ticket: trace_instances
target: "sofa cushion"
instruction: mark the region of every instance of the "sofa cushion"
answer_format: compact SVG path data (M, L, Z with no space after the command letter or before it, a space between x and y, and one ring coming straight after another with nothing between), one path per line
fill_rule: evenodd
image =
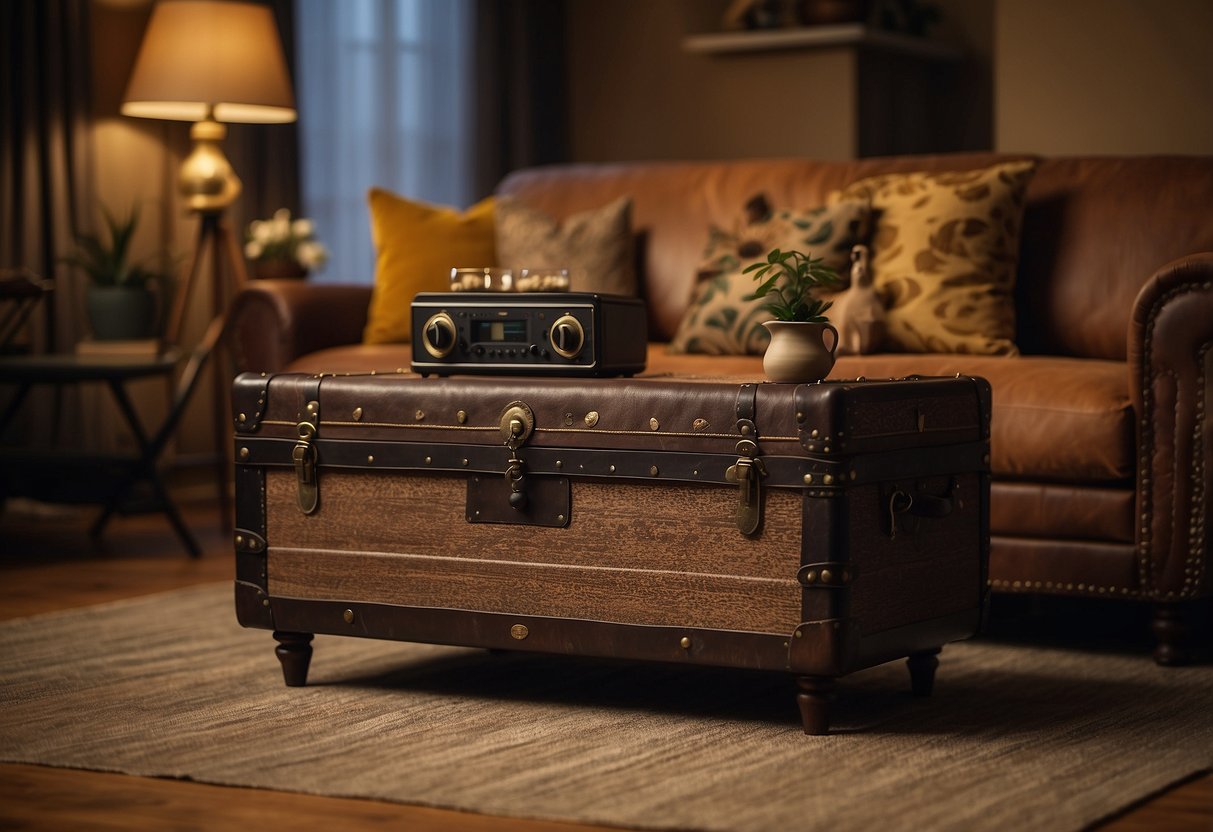
M1015 354L1013 291L1026 189L1036 165L1031 161L1016 161L970 171L883 174L853 183L840 193L843 199L869 198L875 215L876 227L872 242L871 276L886 305L886 348L911 352L951 352L981 354Z
M1123 361L1026 356L1012 358L950 354L881 354L840 357L828 378L895 378L914 374L948 376L960 373L985 377L993 387L993 412L991 445L993 474L1001 478L1079 483L1121 483L1134 474L1134 423L1128 388L1128 368ZM760 356L705 356L668 353L660 344L649 349L647 373L669 372L705 377L764 379Z
M373 242L377 253L375 281L363 341L369 344L408 342L410 335L411 301L420 291L444 291L449 289L450 268L460 266L491 266L496 264L493 219L493 198L486 199L462 213L454 209L405 199L385 190L374 188L368 194Z
M509 268L567 268L570 290L632 296L637 293L631 220L632 200L625 195L598 208L581 212L558 221L512 197L499 197L496 212L496 244L499 263Z
M796 249L821 259L845 281L851 248L867 239L869 210L867 200L841 201L809 210L773 210L763 194L748 200L744 212L728 229L709 225L707 246L697 274L698 280L691 302L670 347L671 351L714 354L761 354L769 342L769 334L761 323L774 319L763 300L746 300L758 286L751 275L742 273L745 267L764 260L771 248Z

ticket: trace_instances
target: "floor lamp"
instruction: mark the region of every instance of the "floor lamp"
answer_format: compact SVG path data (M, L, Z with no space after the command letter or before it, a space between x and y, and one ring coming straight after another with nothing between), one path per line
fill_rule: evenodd
M153 7L120 111L127 116L190 121L193 146L180 171L179 186L187 208L199 218L199 233L189 268L176 292L165 332L165 343L177 344L202 262L209 256L211 268L211 320L225 316L229 300L247 281L241 250L223 214L241 193L241 182L221 149L227 123L286 123L296 120L294 99L279 34L269 6L225 0L163 0ZM216 366L214 424L221 512L226 524L228 516L226 382Z

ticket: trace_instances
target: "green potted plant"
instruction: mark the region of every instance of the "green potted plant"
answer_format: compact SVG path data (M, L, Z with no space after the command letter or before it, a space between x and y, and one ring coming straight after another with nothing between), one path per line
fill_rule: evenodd
M825 314L832 304L814 296L815 291L840 287L838 274L821 260L799 251L775 249L770 251L765 262L755 263L743 270L744 274L751 273L759 287L745 300L765 300L767 308L776 318L763 324L772 336L763 358L764 371L771 380L781 382L815 381L825 377L833 367L839 336ZM827 330L832 334L831 345L826 348L824 334Z
M98 340L130 340L148 338L155 334L157 303L149 285L164 277L131 257L131 245L138 223L138 208L133 208L125 218L118 218L102 207L109 240L103 240L96 234L79 234L76 238L76 250L63 260L83 270L91 280L86 292L86 307L94 338Z

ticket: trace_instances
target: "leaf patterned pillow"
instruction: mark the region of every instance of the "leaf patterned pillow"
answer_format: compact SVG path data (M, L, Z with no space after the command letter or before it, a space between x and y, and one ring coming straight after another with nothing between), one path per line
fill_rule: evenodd
M1035 161L1017 161L971 171L880 175L854 183L837 194L839 200L870 199L875 222L870 265L874 284L886 307L885 347L894 351L1016 355L1013 293L1026 188L1035 170Z
M671 353L762 354L770 338L762 323L774 319L762 300L744 300L757 286L751 275L742 275L743 268L763 260L772 248L796 249L821 259L847 281L850 251L855 244L867 242L869 210L867 200L841 200L807 211L771 210L765 196L757 195L746 204L744 215L731 230L711 227L691 302L669 347Z

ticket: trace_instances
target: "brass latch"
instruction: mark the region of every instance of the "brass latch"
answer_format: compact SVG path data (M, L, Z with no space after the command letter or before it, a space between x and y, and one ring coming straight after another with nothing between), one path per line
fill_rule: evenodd
M299 439L292 452L292 457L297 479L297 499L300 510L306 514L311 514L317 509L319 493L316 465L316 449L311 443L317 432L316 427L311 422L300 422L297 427Z
M515 511L524 512L528 507L528 498L526 488L525 461L518 456L517 451L533 433L535 425L534 413L528 405L520 401L515 401L506 406L499 419L499 432L504 444L511 452L505 476L509 489L508 503Z
M726 470L726 479L730 482L736 482L739 487L738 501L735 512L735 517L739 531L746 536L755 535L762 523L762 480L767 474L764 463L757 455L758 447L756 443L744 438L738 444L736 449L739 454L737 462Z

